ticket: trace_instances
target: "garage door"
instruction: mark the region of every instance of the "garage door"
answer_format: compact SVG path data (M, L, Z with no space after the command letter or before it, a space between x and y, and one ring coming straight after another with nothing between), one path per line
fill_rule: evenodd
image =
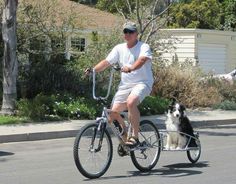
M200 66L203 70L203 71L207 73L209 72L213 72L217 74L221 74L226 72L226 63L227 59L226 54L226 45L214 44L199 44L198 47L198 57Z

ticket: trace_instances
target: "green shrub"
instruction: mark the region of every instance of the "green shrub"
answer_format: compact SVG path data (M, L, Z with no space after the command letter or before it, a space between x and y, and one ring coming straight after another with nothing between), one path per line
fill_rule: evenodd
M28 119L23 117L13 116L1 115L0 118L0 125L14 124L19 123L27 123L29 120Z
M208 80L207 80L205 85L209 87L209 88L213 88L217 89L218 92L221 97L221 101L213 105L213 108L217 108L225 110L236 110L236 81L232 82L227 81L222 79L223 80L219 79L210 77L208 77Z
M57 95L46 96L46 95L39 94L33 99L23 99L19 100L17 104L18 114L19 116L28 117L33 120L38 120L42 121L45 120L49 120L68 119L94 119L97 113L96 108L97 106L87 99L82 97L78 98L74 98L68 94L62 95L57 94Z
M40 94L39 94L33 99L20 99L17 103L18 116L28 117L33 120L43 120L47 119L47 115L48 117L51 113L52 108L54 100L54 96L47 96Z
M213 108L217 109L228 110L236 110L236 102L227 100L224 101L219 104L213 106Z
M165 112L169 104L169 100L156 96L150 96L146 97L142 103L141 103L139 107L141 115L150 115L161 114Z
M71 101L66 103L67 102L62 101L58 102L55 102L53 108L54 114L58 116L73 119L94 119L96 114L96 110L94 106L93 107L90 103L89 104L85 98L78 98L74 100L72 98Z

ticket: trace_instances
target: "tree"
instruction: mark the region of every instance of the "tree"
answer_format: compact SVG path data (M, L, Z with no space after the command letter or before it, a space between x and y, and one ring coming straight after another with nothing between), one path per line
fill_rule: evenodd
M107 10L114 13L114 12L118 13L123 16L124 20L126 21L131 20L137 23L139 28L139 38L145 42L149 42L152 36L161 28L165 25L168 19L168 15L167 12L172 3L172 0L124 0L112 0L114 1L106 0L99 0L97 6L99 8L105 10Z
M59 87L61 91L79 87L79 85L71 85L75 78L71 79L73 77L70 71L66 71L66 65L68 62L65 57L68 52L67 41L72 35L76 37L81 36L75 30L75 28L83 28L81 16L82 12L78 11L77 3L71 1L51 0L50 1L46 0L35 1L29 0L22 0L18 7L18 13L17 17L18 23L18 44L19 70L18 85L19 83L18 97L23 97L32 98L39 93L49 94L54 93ZM71 76L70 80L67 79Z
M190 2L186 3L184 2L176 3L171 7L170 12L171 12L170 17L169 27L176 28L190 28L211 29L220 29L220 8L221 10L220 3L216 0L193 0Z
M0 61L2 61L3 53L3 42L2 35L1 33L0 40ZM0 30L2 30L2 15L1 17L3 10L3 3L4 2L0 1Z
M223 3L223 9L222 7L223 13L223 17L224 21L223 24L224 30L227 30L236 31L236 0L225 0Z
M1 112L4 114L12 114L14 113L16 97L17 97L16 82L18 70L18 64L16 54L16 46L17 42L16 33L16 14L17 10L18 0L4 0L4 7L2 17L2 34L4 45L3 67L3 98Z

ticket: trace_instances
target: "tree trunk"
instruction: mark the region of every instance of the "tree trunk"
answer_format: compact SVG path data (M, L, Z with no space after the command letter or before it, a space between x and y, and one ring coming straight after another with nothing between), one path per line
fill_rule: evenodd
M3 69L3 96L1 112L3 114L12 114L14 113L17 94L16 86L16 82L18 71L18 64L16 54L16 46L17 42L16 33L16 14L18 2L17 0L4 0L4 7L2 17L2 35L4 44Z

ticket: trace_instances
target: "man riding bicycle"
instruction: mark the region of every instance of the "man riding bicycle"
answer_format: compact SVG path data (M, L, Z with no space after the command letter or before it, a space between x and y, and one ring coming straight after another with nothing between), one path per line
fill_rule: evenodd
M138 40L138 31L135 23L131 22L126 22L123 27L124 38L126 42L116 45L104 60L100 61L94 68L95 72L100 72L104 70L108 67L114 64L118 63L121 68L121 80L117 91L113 99L111 109L109 123L113 122L115 119L119 122L122 128L124 133L123 138L126 145L132 147L139 145L139 141L138 137L140 117L140 113L137 106L143 101L145 97L149 95L152 89L153 81L153 77L151 65L152 55L149 45ZM132 136L127 139L127 133L125 127L124 119L120 116L120 112L124 111L128 109L128 115L129 121L132 126ZM88 70L85 72L88 73Z

